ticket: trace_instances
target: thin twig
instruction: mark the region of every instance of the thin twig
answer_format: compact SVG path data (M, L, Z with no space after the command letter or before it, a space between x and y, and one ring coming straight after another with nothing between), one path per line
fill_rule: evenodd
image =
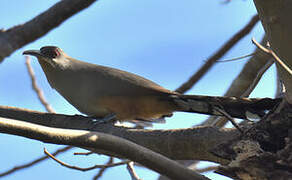
M241 96L242 97L248 97L255 88L258 83L263 75L270 67L274 62L272 61L274 60L268 60L266 64L263 65L261 69L260 68L254 80L246 90ZM218 127L222 127L226 124L227 120L221 119L225 117L223 117L216 117L218 118L217 120L213 120L214 123L212 124ZM212 121L211 119L210 121Z
M59 164L68 168L77 170L82 171L87 171L99 168L110 167L112 167L126 164L131 161L128 160L117 163L115 163L104 165L95 165L90 167L84 168L79 167L70 165L64 162L63 162L55 157L46 150L46 148L44 148L44 153L47 155L52 159L59 163Z
M133 180L142 180L142 179L138 177L137 173L136 173L133 164L134 166L134 162L132 161L128 163L127 164L127 168L130 175L132 179Z
M97 180L98 178L102 177L102 176L104 173L108 168L109 167L103 167L105 168L101 168L98 173L98 174L93 177L93 180ZM109 157L109 159L107 163L106 164L106 165L111 164L114 162L114 158L113 157Z
M194 170L199 173L203 173L216 170L218 169L218 166L209 166L209 167L197 169Z
M269 60L261 67L263 68L259 69L257 74L254 78L251 84L249 84L249 87L240 95L238 96L243 97L248 97L255 88L258 83L262 77L264 73L268 70L273 63L274 63L273 60ZM222 127L226 124L227 120L226 117L221 117L211 116L204 122L210 122L212 126ZM226 93L225 96L231 96L230 94Z
M35 91L39 99L46 109L47 111L51 113L55 113L55 112L51 106L49 105L44 97L42 90L39 88L36 82L35 74L31 65L29 56L26 56L26 64L29 75L31 79L32 85L33 90ZM18 166L15 167L0 174L0 177L2 177L13 173L19 170L21 170L30 167L47 159L48 159L48 156L44 156L25 164ZM55 157L56 156L61 153L65 152L73 148L72 146L66 146L68 147L61 148L52 153Z
M36 82L35 74L32 67L31 66L30 61L30 57L28 56L26 56L26 62L25 62L29 75L30 76L33 90L35 91L40 101L44 106L48 112L55 113L55 112L51 106L49 105L45 99L42 91L38 86ZM23 165L17 166L7 171L0 174L0 177L2 177L10 174L22 169L27 168L36 164L44 160L48 159L48 157L47 156L43 156L33 161ZM68 146L64 148L62 148L53 153L55 155L60 154L58 153L64 152L72 148L73 147Z
M221 47L214 55L210 57L204 65L194 74L189 78L189 80L184 83L178 88L174 91L176 91L180 93L184 93L190 89L193 85L199 81L202 77L216 62L216 61L222 57L238 42L250 32L259 20L259 19L258 15L255 15L245 27L238 32Z
M225 62L229 62L243 59L251 56L255 55L255 53L251 53L251 54L246 55L234 58L230 59L222 60L218 60L216 61L220 63Z
M252 37L252 42L260 49L265 52L272 55L275 61L281 66L291 75L292 75L292 70L280 59L272 49L268 49L263 46L259 43L253 38Z
M49 158L48 156L44 156L42 157L41 157L33 161L26 164L20 165L21 166L16 166L13 168L7 171L0 174L0 178L1 177L14 173L16 171L24 169L32 166L40 162ZM59 149L53 153L51 154L55 156L56 156L60 154L61 153L65 152L72 148L72 146L66 146L66 147Z
M247 61L243 68L236 78L233 81L226 92L225 92L224 96L241 97L248 97L257 85L260 80L265 72L269 69L274 62L270 54L268 54L257 48L256 48L254 54L255 52L255 55ZM210 125L220 127L222 127L227 123L228 119L224 117L218 117L212 116L202 123L202 125ZM261 44L266 44L267 42L267 35L265 35L261 41Z
M233 125L235 127L242 133L243 133L243 130L239 127L235 121L227 112L220 108L215 106L214 109L219 112L223 115L229 120L230 120L230 121Z
M87 156L95 153L91 151L88 152L75 152L74 155L83 155Z
M26 63L27 69L31 79L32 85L33 90L35 91L38 97L38 98L42 104L43 104L47 111L51 113L55 113L55 111L54 110L46 100L44 96L43 92L38 86L36 81L35 74L32 67L31 66L30 61L30 57L28 56L24 57L26 58Z

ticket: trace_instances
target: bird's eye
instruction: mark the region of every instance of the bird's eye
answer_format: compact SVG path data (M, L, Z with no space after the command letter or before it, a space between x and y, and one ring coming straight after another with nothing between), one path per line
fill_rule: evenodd
M60 56L60 52L58 48L53 46L47 46L40 49L40 50L43 55L49 58L55 58L59 56Z
M54 52L55 52L56 57L60 56L60 52L58 48L56 48Z

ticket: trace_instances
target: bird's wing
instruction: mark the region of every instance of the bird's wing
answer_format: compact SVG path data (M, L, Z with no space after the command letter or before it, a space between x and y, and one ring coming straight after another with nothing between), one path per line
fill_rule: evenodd
M84 78L93 77L92 81L88 81L88 78L83 80L92 83L98 83L97 91L101 92L106 95L124 95L137 96L141 95L145 96L150 95L164 95L168 96L170 94L177 94L174 92L166 89L155 83L154 82L135 74L121 70L104 66L97 65L75 60L76 64L79 64L72 70L81 72L81 77L83 73ZM90 73L90 75L87 74Z

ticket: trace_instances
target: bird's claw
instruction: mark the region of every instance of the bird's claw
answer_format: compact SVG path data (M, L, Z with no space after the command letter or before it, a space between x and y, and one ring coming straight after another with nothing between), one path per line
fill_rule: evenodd
M110 113L112 114L109 114L102 118L92 117L92 119L90 119L90 123L92 123L93 127L93 129L96 125L105 123L114 122L115 122L116 118L116 115L114 113Z

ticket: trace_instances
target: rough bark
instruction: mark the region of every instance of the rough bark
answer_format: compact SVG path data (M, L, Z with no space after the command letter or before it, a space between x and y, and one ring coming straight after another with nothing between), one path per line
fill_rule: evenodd
M226 176L236 179L251 180L249 179L256 180L291 179L292 177L292 136L292 121L291 110L292 106L286 102L283 102L276 110L268 115L259 122L251 125L242 136L235 138L228 142L226 142L215 148L213 152L219 156L231 160L229 164L225 166L221 166L217 172Z

